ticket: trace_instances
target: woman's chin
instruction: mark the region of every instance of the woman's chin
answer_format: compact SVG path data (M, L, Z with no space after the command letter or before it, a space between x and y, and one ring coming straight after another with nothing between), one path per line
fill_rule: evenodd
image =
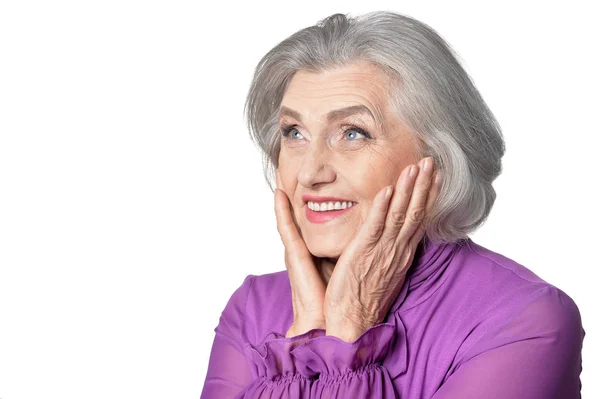
M313 244L307 243L307 247L312 255L319 258L330 258L335 259L339 258L342 252L344 246L341 244L325 245L322 243L317 243Z

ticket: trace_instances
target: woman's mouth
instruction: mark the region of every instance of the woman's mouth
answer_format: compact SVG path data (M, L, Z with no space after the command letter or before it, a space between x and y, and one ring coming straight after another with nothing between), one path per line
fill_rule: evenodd
M306 205L306 216L308 221L312 223L325 223L335 218L352 209L357 203L349 201L332 201L322 202L308 201Z

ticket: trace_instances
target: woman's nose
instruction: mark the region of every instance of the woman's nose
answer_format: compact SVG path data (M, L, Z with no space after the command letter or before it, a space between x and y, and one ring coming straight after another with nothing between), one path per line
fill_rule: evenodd
M330 183L334 181L336 176L334 169L330 161L330 152L326 145L324 144L314 146L304 154L304 158L298 173L298 182L305 187L312 188L316 185L324 183Z

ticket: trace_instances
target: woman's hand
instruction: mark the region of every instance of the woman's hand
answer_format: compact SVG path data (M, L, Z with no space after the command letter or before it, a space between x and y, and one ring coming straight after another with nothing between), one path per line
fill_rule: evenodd
M386 187L377 195L367 221L342 254L334 268L329 260L314 257L309 251L295 223L287 195L280 189L275 189L275 208L278 231L285 247L285 261L291 286L294 320L285 337L298 335L315 328L327 329L327 334L336 336L350 343L372 326L380 323L401 289L408 269L412 262L416 248L424 233L421 223L425 213L429 211L439 192L439 184L433 184L433 160L429 158L428 165L420 164L421 168L413 165L415 174L410 173L411 166L407 167L400 176L395 189L395 194L388 209L390 198L385 196ZM325 268L333 270L327 286L318 271Z
M436 181L433 170L433 159L429 157L419 161L419 167L410 164L400 175L391 200L392 186L386 187L379 192L375 199L367 220L339 258L327 286L323 308L326 323L327 335L333 335L347 342L353 342L366 330L382 322L401 289L409 268L412 263L417 246L425 233L421 222L439 194L440 180Z
M312 329L317 328L325 329L325 321L323 313L323 303L325 295L325 284L318 271L315 263L321 261L315 258L309 251L294 222L287 195L281 189L275 189L275 208L277 223L277 227L285 248L285 262L291 286L294 320L286 334L286 338L302 334Z

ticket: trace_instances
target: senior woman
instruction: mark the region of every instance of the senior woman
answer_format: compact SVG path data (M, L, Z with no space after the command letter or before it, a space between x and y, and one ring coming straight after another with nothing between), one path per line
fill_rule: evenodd
M504 145L499 125L446 42L424 23L395 13L375 12L351 19L338 13L298 32L274 47L259 63L247 99L246 111L252 135L264 152L271 176L276 178L275 203L277 227L285 247L285 271L259 276L249 275L228 302L218 323L202 398L432 398L436 399L501 398L580 398L581 351L584 334L578 309L570 297L516 262L474 243L467 235L483 223L491 209L496 195L491 183L500 174Z

